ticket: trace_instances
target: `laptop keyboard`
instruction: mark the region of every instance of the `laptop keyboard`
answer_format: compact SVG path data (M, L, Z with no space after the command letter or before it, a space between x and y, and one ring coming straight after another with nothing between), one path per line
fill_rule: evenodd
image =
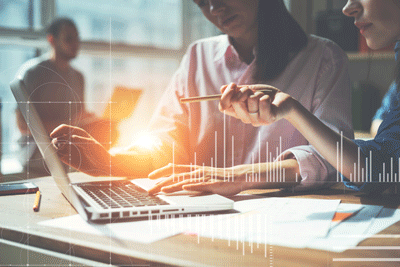
M149 195L146 191L134 184L129 181L122 180L120 181L111 181L99 182L76 184L84 191L104 209L117 208L140 207L149 206L170 205L168 203L158 197L159 196Z

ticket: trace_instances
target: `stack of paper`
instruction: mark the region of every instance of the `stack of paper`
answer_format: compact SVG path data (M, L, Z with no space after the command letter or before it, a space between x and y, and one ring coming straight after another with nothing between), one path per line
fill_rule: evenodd
M341 200L322 200L316 201L312 199L274 198L270 198L265 200L261 200L255 205L254 200L251 206L259 206L255 209L222 219L211 228L211 222L207 228L203 231L196 231L196 225L189 231L198 233L201 236L241 242L263 243L286 246L289 242L291 247L304 247L309 240L319 237L324 237L328 234L331 222ZM235 204L235 209L241 211L241 207L248 211L246 200L238 205ZM206 224L209 222L201 222Z
M276 245L299 248L309 248L339 252L355 247L361 241L374 235L400 220L400 211L396 210L383 208L379 206L348 204L340 204L340 200L326 200L291 198L269 198L235 202L235 209L239 213L219 215L174 216L164 219L105 224L100 224L89 223L81 219L78 215L51 220L40 223L40 225L66 229L72 231L103 235L110 238L128 240L136 242L149 243L181 233L188 233L197 235L199 240L203 237L223 239L239 243L247 242L251 243Z

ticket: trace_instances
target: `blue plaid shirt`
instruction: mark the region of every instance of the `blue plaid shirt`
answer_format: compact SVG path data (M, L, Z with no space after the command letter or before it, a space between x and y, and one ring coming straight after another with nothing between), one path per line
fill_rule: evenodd
M362 191L368 193L381 193L394 183L387 183L379 182L379 174L383 175L383 166L385 162L385 174L390 173L391 175L391 167L393 167L393 173L397 173L397 179L400 179L399 167L400 149L400 107L399 100L400 94L397 89L397 84L391 97L397 100L389 105L387 114L383 119L383 121L378 130L377 134L373 140L353 140L360 147L361 153L363 153L365 157L369 157L372 151L372 176L369 178L369 173L367 174L368 180L373 182L367 182L359 186L357 186L349 181L347 178L343 177L344 183L346 186L357 191ZM399 50L400 52L400 41L397 41L395 48L395 53L396 61L400 60Z
M384 120L387 115L391 109L393 109L397 102L398 102L397 95L397 83L393 82L390 87L388 91L385 95L383 99L380 107L375 114L373 118L373 120L379 119L380 120Z

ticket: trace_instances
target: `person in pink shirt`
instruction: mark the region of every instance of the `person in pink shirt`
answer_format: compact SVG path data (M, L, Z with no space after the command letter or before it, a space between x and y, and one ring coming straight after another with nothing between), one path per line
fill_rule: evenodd
M385 113L376 135L373 139L365 140L360 139L352 140L342 136L335 132L299 103L296 99L274 87L267 85L252 85L238 86L232 83L222 88L223 95L221 96L220 109L225 114L240 119L243 123L250 124L256 127L273 124L283 119L291 123L337 170L338 180L343 182L346 187L376 197L383 193L397 192L396 188L400 187L400 0L387 1L377 0L348 0L342 11L345 15L354 18L354 23L365 38L368 46L372 49L379 49L395 43L394 49L396 64L395 81L385 108ZM232 190L232 184L221 181L199 181L186 181L184 188L197 191ZM271 89L264 94L259 89Z
M271 188L293 187L297 190L310 190L328 186L330 181L336 181L336 173L334 169L291 124L282 120L274 124L256 128L237 119L220 113L218 101L181 104L180 99L185 97L210 95L220 93L221 87L232 82L242 85L260 83L268 83L295 97L306 108L333 130L352 139L353 135L351 123L351 99L346 54L331 41L314 36L307 36L301 28L290 15L282 0L263 1L255 0L194 0L207 18L222 31L223 35L200 40L190 46L158 105L149 127L152 134L158 141L156 147L146 150L135 147L127 149L124 153L110 154L95 140L81 129L66 125L59 126L50 134L63 160L79 170L94 175L105 175L158 178L165 176L169 177L150 190L151 194L160 191L168 192L180 190L191 180L208 181L232 180L232 190L215 191L225 195L235 194L243 190L256 187ZM63 145L67 139L75 146ZM73 154L69 155L70 148Z

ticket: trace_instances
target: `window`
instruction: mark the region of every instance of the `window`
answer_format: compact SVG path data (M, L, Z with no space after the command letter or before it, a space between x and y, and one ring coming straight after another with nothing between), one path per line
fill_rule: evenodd
M160 98L186 50L188 44L197 39L218 34L217 29L205 19L200 10L192 1L182 0L53 0L0 0L0 96L2 103L2 174L20 171L22 167L15 163L19 153L17 141L20 135L16 125L14 112L16 104L10 90L9 85L21 65L31 58L48 51L48 46L43 29L51 19L60 16L71 17L76 23L82 42L80 55L71 63L85 75L85 98L87 109L100 116L104 111L114 88L119 86L144 90L131 117L120 125L121 136L119 144L123 146L130 143L135 134L140 134L140 130L146 128L157 102Z
M220 31L210 22L206 19L205 18L201 10L197 5L193 4L189 8L188 12L190 16L190 40L192 41L207 37L216 35L220 34Z
M40 10L39 5L39 1L29 0L0 0L0 27L6 28L19 29L29 29L39 28L39 14Z
M0 86L1 110L1 126L2 130L1 134L2 138L2 160L1 169L3 174L16 172L22 170L22 168L16 160L18 156L18 146L17 141L20 136L15 119L16 102L10 90L9 84L14 78L20 66L26 61L35 56L35 50L32 48L8 46L0 46Z
M70 0L68 1L57 1L56 9L59 16L64 16L71 17L77 24L83 41L98 41L109 42L111 38L112 42L138 45L153 46L163 48L180 49L182 45L182 38L181 29L182 25L181 4L181 0L87 0L83 1L79 0Z

